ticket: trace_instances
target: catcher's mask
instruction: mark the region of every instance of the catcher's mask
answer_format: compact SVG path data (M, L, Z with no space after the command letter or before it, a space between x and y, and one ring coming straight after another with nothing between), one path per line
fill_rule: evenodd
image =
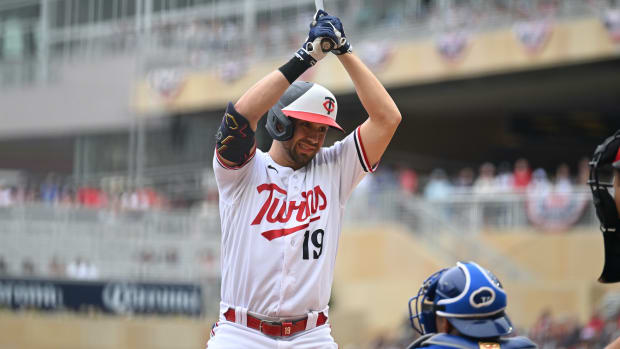
M598 280L603 283L610 283L620 281L620 237L618 236L620 225L616 204L610 191L613 186L613 175L614 169L620 169L620 129L601 144L597 146L590 162L590 170L588 183L592 192L595 207L597 216L600 222L600 228L603 234L604 240L605 259L603 270Z
M507 302L505 293L499 281L492 273L473 262L458 262L455 267L441 270L433 274L425 280L417 295L409 300L409 309L411 325L420 334L436 333L436 314L444 317L463 335L475 338L494 338L510 334L512 330L512 325L510 320L504 312Z
M270 136L274 139L280 141L285 141L291 138L294 132L294 122L289 118L294 118L316 123L324 124L338 129L343 132L343 129L336 123L337 105L335 97L331 92L321 85L314 83L302 81L295 81L285 92L276 105L271 108L267 115L266 128Z

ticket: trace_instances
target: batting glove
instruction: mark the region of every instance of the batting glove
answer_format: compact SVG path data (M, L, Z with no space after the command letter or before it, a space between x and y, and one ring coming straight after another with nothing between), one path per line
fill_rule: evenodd
M313 65L318 61L324 58L329 51L330 50L324 51L322 48L321 42L327 39L334 43L335 48L335 43L339 42L340 38L336 33L333 25L326 21L319 21L320 17L327 15L323 10L318 10L310 26L309 34L301 48L297 51L296 56L301 59Z
M346 37L342 23L340 19L335 16L331 16L326 13L325 14L317 18L317 23L328 23L333 27L338 39L336 42L337 43L335 47L331 52L337 55L339 55L352 52L352 46Z

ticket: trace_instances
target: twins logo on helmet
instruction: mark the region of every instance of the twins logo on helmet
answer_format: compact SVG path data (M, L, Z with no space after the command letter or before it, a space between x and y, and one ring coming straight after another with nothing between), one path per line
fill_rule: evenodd
M328 115L335 110L335 103L336 103L334 99L328 96L326 97L325 98L325 102L323 102L323 106L324 106L326 110Z

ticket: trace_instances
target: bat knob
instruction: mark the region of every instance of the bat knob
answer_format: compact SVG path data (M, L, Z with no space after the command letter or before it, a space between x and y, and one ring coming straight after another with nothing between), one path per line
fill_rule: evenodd
M334 49L334 43L332 40L325 38L323 39L322 39L320 43L322 51L324 52L328 52Z

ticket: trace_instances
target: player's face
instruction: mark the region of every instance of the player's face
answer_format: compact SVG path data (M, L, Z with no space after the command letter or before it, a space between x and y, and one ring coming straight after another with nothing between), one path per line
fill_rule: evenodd
M284 143L285 148L287 151L289 156L297 166L305 166L313 158L323 145L328 128L327 125L295 119L295 130L292 138Z

